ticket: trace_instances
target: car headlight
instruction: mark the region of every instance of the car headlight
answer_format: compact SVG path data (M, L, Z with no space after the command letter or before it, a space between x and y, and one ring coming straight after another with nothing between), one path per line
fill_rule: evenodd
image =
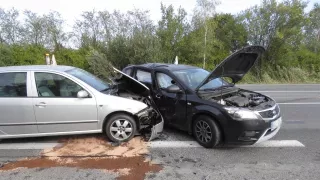
M136 114L138 117L146 116L150 115L149 114L148 108L146 108L142 110Z
M224 107L224 108L233 119L238 120L251 120L260 119L260 117L252 111L248 109L233 107Z

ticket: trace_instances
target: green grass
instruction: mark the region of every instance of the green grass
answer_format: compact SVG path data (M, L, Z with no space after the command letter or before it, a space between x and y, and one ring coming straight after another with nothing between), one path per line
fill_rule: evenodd
M250 72L246 75L245 75L243 80L239 83L254 84L260 83L267 84L282 84L286 83L289 84L310 83L320 83L320 73L313 71L308 71L308 70L295 67L279 67L279 66L275 68L277 69L266 68L263 70L260 76L254 74Z
M239 83L242 84L287 84L316 83L320 83L320 70L311 66L309 68L291 67L287 67L275 66L277 67L265 66L261 71L261 75L254 73L254 68L251 69L244 77ZM211 71L216 67L212 64L208 63L206 69L209 71ZM189 65L195 66L202 67L202 64L191 64Z

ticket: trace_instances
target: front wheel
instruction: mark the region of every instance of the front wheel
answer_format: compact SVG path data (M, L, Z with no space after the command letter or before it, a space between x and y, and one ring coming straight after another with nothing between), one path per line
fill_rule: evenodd
M193 134L198 143L204 147L208 148L212 148L218 146L221 140L221 132L216 122L211 118L207 116L202 116L204 115L200 116L194 121L193 126Z
M116 114L109 118L106 124L105 131L107 136L111 141L116 142L123 142L131 140L134 136L136 132L136 123L134 119L132 117L125 114Z

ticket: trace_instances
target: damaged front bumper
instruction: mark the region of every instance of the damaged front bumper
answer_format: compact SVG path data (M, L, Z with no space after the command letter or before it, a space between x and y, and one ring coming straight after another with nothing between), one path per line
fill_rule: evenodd
M136 116L138 118L139 124L139 132L145 136L146 141L150 141L159 137L161 134L163 130L164 125L164 121L162 116L158 111L151 107L149 107L137 113Z
M149 137L148 141L150 141L157 138L161 135L162 131L163 131L164 121L161 116L162 121L161 119L161 122L158 123L152 126L151 131L150 137Z

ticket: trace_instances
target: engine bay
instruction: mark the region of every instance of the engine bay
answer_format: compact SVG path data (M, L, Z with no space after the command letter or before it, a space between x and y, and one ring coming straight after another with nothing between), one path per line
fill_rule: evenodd
M111 95L113 95L133 100L139 101L148 105L148 109L143 113L141 113L137 116L139 123L139 129L140 133L142 133L146 136L147 136L151 133L151 129L153 125L160 123L162 120L161 114L157 111L156 107L153 102L151 98L146 95L147 93L138 88L133 88L136 87L121 78L121 75L120 78L117 78L113 79L113 86L108 93Z
M203 99L216 102L223 105L229 106L240 107L244 107L248 108L252 110L259 110L264 109L270 107L272 107L275 103L273 100L266 96L253 92L240 89L237 89L232 91L226 92L221 92L201 94L200 97Z

